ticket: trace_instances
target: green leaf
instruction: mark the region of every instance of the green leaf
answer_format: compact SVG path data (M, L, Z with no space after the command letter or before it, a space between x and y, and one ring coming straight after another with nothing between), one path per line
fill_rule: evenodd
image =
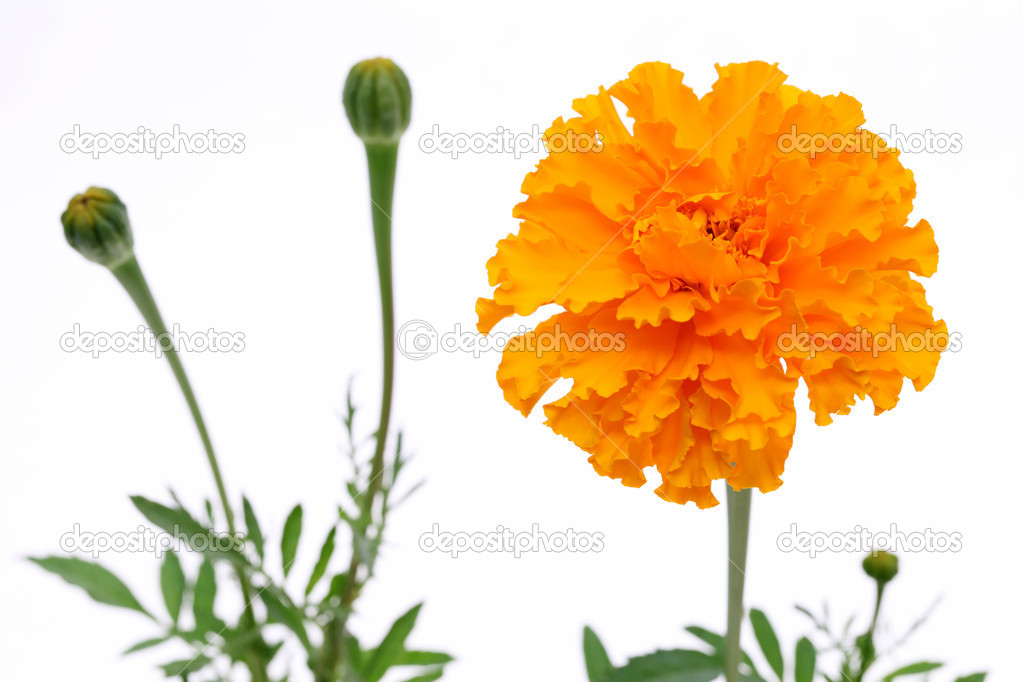
M69 584L82 588L94 600L101 603L137 611L148 616L154 618L138 601L127 586L114 574L98 564L71 557L46 557L28 559L45 570L57 575Z
M441 678L443 674L443 669L437 669L437 670L410 678L404 682L432 682Z
M955 680L955 682L984 682L988 673L982 672L960 677Z
M795 654L795 678L796 682L812 682L816 668L816 660L817 652L812 642L808 638L804 637L797 642Z
M165 605L173 623L177 624L179 618L183 600L185 585L185 577L179 560L175 552L167 551L160 571L161 588Z
M159 666L164 672L167 677L185 677L200 670L211 662L211 659L201 654L199 654L192 658L175 661Z
M153 638L141 641L124 651L122 655L127 655L154 647L169 641L170 637L165 635L164 637Z
M723 667L720 661L704 652L692 650L661 650L652 654L630 659L626 665L613 671L606 682L711 682L723 674Z
M750 609L750 620L759 646L770 666L780 680L784 679L784 663L779 642L774 630L765 614L760 609Z
M421 666L443 665L451 662L455 659L449 655L441 652L417 651L405 651L399 658L398 665Z
M272 585L269 585L259 590L259 596L266 607L268 620L270 622L282 624L289 628L299 639L308 653L312 656L313 650L305 625L304 615L301 610L290 602L285 593Z
M887 675L883 678L883 682L889 682L898 677L915 674L919 674L935 670L942 667L943 663L929 662L918 662L900 668Z
M370 658L362 673L365 682L379 682L389 668L397 664L401 655L405 650L405 642L414 627L417 618L422 605L420 603L398 618Z
M614 669L605 648L597 635L590 627L586 625L583 632L583 650L585 665L589 682L603 682Z
M210 529L202 525L181 507L172 508L139 496L132 496L131 501L145 518L162 530L183 541L192 549L216 560L223 559L241 566L246 566L249 564L235 546L224 547L223 539Z
M311 575L304 594L308 597L316 585L326 572L327 567L335 549L335 539L337 528L335 525L330 531L321 549L320 555Z
M243 496L243 510L246 526L248 539L252 542L261 562L264 558L264 539L259 524L249 500Z
M295 506L287 518L282 535L281 545L283 570L285 577L289 574L295 559L302 528L302 508L300 504Z
M214 605L217 589L215 571L212 563L208 560L204 560L200 567L193 594L193 612L197 631L203 633L218 630L218 622L214 612Z
M685 628L686 631L713 647L718 658L723 660L724 644L725 637L698 626L690 626ZM751 669L751 675L747 676L751 679L756 680L762 679L755 667L751 658L746 651L742 651L742 656L743 662Z

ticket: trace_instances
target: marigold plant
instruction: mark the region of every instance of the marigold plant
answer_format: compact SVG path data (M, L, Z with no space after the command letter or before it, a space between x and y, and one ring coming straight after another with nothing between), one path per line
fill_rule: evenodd
M656 493L667 501L716 506L710 483L723 478L735 489L778 489L795 428L794 392L802 378L819 425L848 412L857 399L871 398L877 414L896 406L905 377L920 391L933 377L942 346L911 340L948 336L944 323L934 319L922 285L911 276L931 276L939 254L929 223L907 224L916 190L912 173L901 165L898 151L865 129L860 103L849 95L822 96L790 86L776 65L752 62L719 67L713 90L699 98L683 81L683 74L660 62L638 65L625 80L574 102L575 118L553 122L547 139L600 139L596 149L560 144L526 178L521 189L528 197L514 210L520 229L501 241L487 266L494 297L477 302L481 333L512 314L529 315L548 303L563 309L506 347L497 377L508 403L528 415L557 379L573 380L569 394L544 406L548 426L589 453L594 470L635 488L646 483L644 469L655 466L662 479ZM539 334L624 333L623 349L535 343ZM799 335L831 339L857 339L894 331L905 338L881 351L861 343L831 343L824 353L790 340ZM620 118L615 100L627 110L631 126Z

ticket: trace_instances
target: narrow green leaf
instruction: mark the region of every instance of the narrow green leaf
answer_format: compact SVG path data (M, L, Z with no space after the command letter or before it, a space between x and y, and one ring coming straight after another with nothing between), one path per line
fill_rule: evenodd
M685 630L714 648L715 654L718 659L723 661L724 643L724 637L699 626L687 626ZM751 672L743 679L756 680L761 680L763 679L756 669L750 656L746 651L742 651L742 661L749 667Z
M165 556L160 575L162 592L165 605L173 623L177 625L182 605L185 586L185 577L179 560L175 552L169 550Z
M283 624L296 634L308 653L312 656L313 648L306 629L304 615L298 607L294 606L283 592L275 587L269 585L259 590L259 596L266 607L268 620L275 623Z
M365 682L379 682L389 668L397 663L401 655L405 650L405 642L414 627L417 617L423 604L418 604L397 619L371 657L362 672Z
M626 665L613 671L607 679L608 682L711 682L723 674L723 665L718 659L703 652L694 650L661 650L648 655L630 659Z
M784 663L780 645L774 630L767 617L760 609L750 609L750 620L759 646L770 666L780 680L784 679Z
M261 561L264 559L264 538L256 516L252 507L248 499L243 496L243 512L245 520L248 538L252 543Z
M335 539L337 528L336 526L331 528L323 545L317 562L311 575L304 594L308 597L325 573L330 560L335 550Z
M172 508L139 496L132 496L131 501L145 518L162 530L183 541L195 551L200 552L215 560L223 559L245 567L248 563L235 546L226 544L225 539L201 524L182 508Z
M450 655L440 652L418 651L405 651L399 658L398 665L419 666L443 665L451 662L454 660Z
M965 676L960 677L955 680L955 682L985 682L987 674L985 671L981 673L976 673Z
M816 668L816 660L817 652L812 642L808 638L804 637L797 642L795 654L795 678L796 682L812 682Z
M217 619L214 612L214 606L217 589L215 571L212 563L208 560L204 560L200 567L193 594L193 612L197 631L203 633L217 630Z
M153 638L141 641L124 651L122 655L127 655L154 647L166 642L171 638L168 636L162 636L164 637Z
M583 632L583 650L585 665L589 682L603 682L614 669L605 648L597 635L590 627L586 625Z
M900 668L887 675L883 678L883 682L889 682L898 677L915 674L919 674L935 670L943 666L943 663L931 662L918 662Z
M203 655L199 654L192 658L175 661L159 666L164 672L167 677L186 677L200 670L211 663L211 659Z
M433 682L441 678L443 674L443 669L439 669L417 676L404 681L407 682Z
M300 504L295 506L287 518L282 535L281 545L283 570L285 577L289 574L295 559L302 528L302 508Z
M46 557L28 559L45 570L57 575L69 584L82 588L94 600L101 603L137 611L154 618L138 601L127 586L114 574L98 564L71 557Z

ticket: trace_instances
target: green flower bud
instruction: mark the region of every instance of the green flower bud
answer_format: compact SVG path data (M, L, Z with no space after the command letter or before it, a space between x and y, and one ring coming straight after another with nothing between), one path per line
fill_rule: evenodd
M129 259L133 254L133 237L126 207L111 190L91 186L86 192L74 196L70 201L66 210L61 217L67 242L76 250L91 261L113 268Z
M351 69L344 86L342 98L346 114L354 131L366 144L395 145L408 127L411 114L411 90L409 82L402 70L390 60L384 57L359 62Z
M870 554L863 560L863 568L866 574L882 585L892 580L898 574L898 556L885 551L878 551Z

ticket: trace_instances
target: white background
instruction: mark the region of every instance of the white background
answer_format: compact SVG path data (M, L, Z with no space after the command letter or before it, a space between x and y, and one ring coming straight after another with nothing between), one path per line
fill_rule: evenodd
M776 60L795 86L824 94L846 91L861 100L871 129L960 133L961 153L904 155L920 186L914 215L932 222L941 250L940 270L927 284L929 300L965 346L942 360L933 384L879 418L864 404L826 429L814 426L804 392L797 395L800 421L782 489L754 500L747 602L770 613L788 651L810 627L791 604L829 602L838 616L870 609L871 587L853 553L809 557L777 550L776 537L790 528L845 533L856 527L962 533L962 552L905 555L883 619L888 633L902 632L941 595L934 617L887 666L937 657L959 674L989 668L992 682L1019 680L1019 445L1020 219L1019 3L518 3L6 2L0 12L0 222L0 367L0 646L4 680L155 680L170 651L121 658L118 652L153 632L141 616L104 607L25 561L28 555L57 554L59 538L77 523L89 531L131 531L141 520L126 497L136 492L164 500L171 485L194 507L213 492L198 439L166 363L145 355L63 353L58 340L78 322L84 330L132 331L142 320L112 277L65 246L58 219L69 197L93 183L115 189L130 207L140 260L167 318L187 330L243 331L244 353L190 353L185 360L212 428L232 494L251 496L273 543L292 503L305 503L307 532L296 574L303 583L342 490L340 406L352 374L365 435L376 419L380 345L364 155L341 112L339 89L352 63L376 55L392 56L406 71L414 89L414 120L402 147L395 210L395 256L399 322L422 319L441 332L474 327L474 299L488 293L484 264L498 240L517 227L510 212L538 156L422 154L416 141L436 125L444 132L528 131L570 111L570 101L623 78L637 62L663 59L681 70L698 94L712 85L715 61ZM579 633L588 622L602 635L615 660L684 642L682 625L724 626L725 513L672 505L593 474L582 451L506 405L493 377L499 357L444 353L416 362L399 358L396 418L416 456L406 483L426 477L427 486L396 514L378 578L366 594L354 628L371 643L411 604L427 601L411 643L456 654L446 679L457 681L584 680ZM455 559L418 550L418 538L434 524L451 531L529 530L534 522L550 533L571 528L606 534L601 554L473 555ZM92 132L171 131L244 133L243 154L107 155L98 159L60 151L58 141L77 124ZM104 558L154 611L160 608L156 559L143 555L108 554Z

